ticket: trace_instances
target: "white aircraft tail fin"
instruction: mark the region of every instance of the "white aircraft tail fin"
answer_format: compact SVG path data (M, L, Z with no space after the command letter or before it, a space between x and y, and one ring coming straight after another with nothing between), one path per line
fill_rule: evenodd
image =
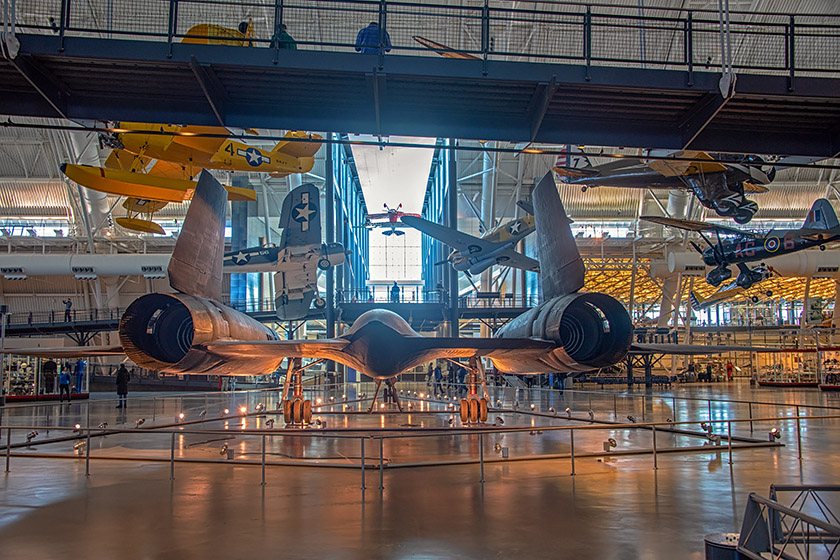
M806 219L803 224L803 229L834 229L840 227L836 214L830 202L824 198L820 198L815 201L810 210Z
M592 165L588 157L583 154L580 146L565 145L562 151L557 157L553 170L556 174L558 180L562 182L567 182L567 177L576 178L597 175L597 172Z

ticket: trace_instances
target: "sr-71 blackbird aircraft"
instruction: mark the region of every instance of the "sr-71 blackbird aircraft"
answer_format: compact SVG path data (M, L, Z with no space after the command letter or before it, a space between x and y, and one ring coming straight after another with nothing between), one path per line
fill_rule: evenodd
M703 250L693 241L692 246L700 253L705 264L716 267L706 275L706 281L716 287L733 276L729 266L735 263L740 271L736 279L737 286L746 289L770 276L771 270L764 264L752 269L746 265L751 262L760 262L774 256L795 252L817 246L824 250L825 244L840 240L840 224L830 202L825 199L818 199L813 204L801 228L792 230L771 230L765 235L705 222L650 216L643 216L641 219L662 225L699 233L709 246ZM717 243L713 243L703 232L714 232L717 238ZM731 240L721 240L721 236L731 237Z
M640 157L625 157L596 166L592 166L587 156L579 153L579 147L567 147L568 153L559 156L554 169L562 182L582 186L582 190L600 186L636 188L686 189L692 191L701 203L723 217L731 217L739 224L749 223L759 206L745 197L746 193L767 193L767 185L773 181L777 170L782 169L788 164L813 162L818 158L787 157L771 163L757 155L711 154L695 151L648 150ZM690 158L696 161L688 161L646 158L645 155L659 157Z
M402 222L417 229L454 249L445 262L449 262L456 270L467 273L468 275L479 274L494 264L532 271L539 271L539 262L514 250L516 244L536 230L534 216L527 216L504 223L492 229L479 238L445 226L440 225L420 217L410 216L403 216Z
M192 198L196 185L192 178L203 169L251 172L266 172L276 177L311 171L314 164L314 155L321 146L320 142L281 141L270 151L222 137L230 133L226 128L207 126L183 126L124 122L116 124L127 131L100 135L100 144L112 148L103 168L84 165L63 164L60 169L70 179L85 187L109 194L127 197L123 203L128 215L115 220L124 228L142 232L164 234L163 228L152 221L154 214L171 202L183 202ZM226 187L233 200L256 200L256 195L251 188ZM308 138L320 140L321 136L289 131L287 138ZM213 137L197 135L218 135Z
M280 245L249 248L225 253L224 264L227 272L261 272L274 271L276 313L280 320L293 320L305 318L315 298L315 309L323 309L327 302L319 295L317 286L318 270L326 270L345 261L345 248L339 243L322 244L320 200L318 187L311 183L306 183L292 190L284 200L281 211L280 226L283 231Z
M606 294L581 292L585 271L551 173L542 178L533 193L539 253L545 262L541 270L544 302L515 318L497 332L495 338L431 338L418 335L401 316L380 308L363 313L343 335L329 340L280 340L275 332L245 314L221 304L224 227L227 196L224 188L206 171L200 178L168 268L170 284L176 293L153 293L139 297L127 308L119 323L120 346L75 348L14 350L23 355L63 357L124 354L138 366L169 373L211 375L262 375L276 370L285 358L289 358L282 400L286 423L305 424L311 421L312 404L302 396L302 370L324 360L334 360L376 379L377 393L383 380L392 386L396 375L435 359L469 359L469 398L461 400L461 419L466 423L485 421L489 404L481 357L488 357L500 372L523 374L585 371L610 365L624 358L631 346L632 327L628 313L620 302ZM636 345L638 352L694 351L698 348L685 345ZM703 353L716 353L733 347L700 347ZM316 359L302 367L301 358ZM293 397L287 397L294 377Z

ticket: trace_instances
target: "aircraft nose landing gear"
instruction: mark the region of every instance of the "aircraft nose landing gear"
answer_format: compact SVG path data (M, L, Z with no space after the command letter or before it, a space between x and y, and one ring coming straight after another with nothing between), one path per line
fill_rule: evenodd
M745 224L750 221L758 210L758 205L753 201L746 200L743 200L734 213L734 221L739 224Z

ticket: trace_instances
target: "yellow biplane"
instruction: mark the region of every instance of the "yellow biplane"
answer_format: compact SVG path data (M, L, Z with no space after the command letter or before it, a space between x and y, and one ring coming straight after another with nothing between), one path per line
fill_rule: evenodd
M192 179L203 169L248 172L265 172L275 177L308 172L314 167L314 156L321 146L321 136L292 130L284 136L290 140L280 142L270 151L227 138L229 132L225 127L202 126L185 126L122 122L117 125L118 132L99 135L102 144L112 149L103 167L69 164L62 165L61 170L70 179L85 187L109 194L127 197L123 204L128 216L116 220L121 226L135 231L163 234L163 229L152 221L153 215L170 202L183 202L192 198L197 183ZM227 187L230 200L256 200L255 191L247 188ZM312 142L296 142L291 139L308 139Z

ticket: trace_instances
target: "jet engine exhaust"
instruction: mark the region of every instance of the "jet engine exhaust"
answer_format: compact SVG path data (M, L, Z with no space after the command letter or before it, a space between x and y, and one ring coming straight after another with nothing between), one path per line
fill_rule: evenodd
M120 321L119 331L120 341L127 356L137 365L154 370L176 373L217 374L223 375L238 374L257 375L273 371L283 358L252 359L245 351L241 357L225 359L208 351L206 346L219 341L255 341L276 339L275 333L257 321L240 312L207 299L183 294L152 293L139 298L128 307Z
M494 361L501 370L540 373L548 371L567 372L586 371L614 364L624 358L632 343L632 326L628 313L620 302L605 294L581 292L554 298L534 308L505 325L496 335L501 338L533 337L555 342L559 347L549 358L541 357L532 364L526 356L513 356Z

